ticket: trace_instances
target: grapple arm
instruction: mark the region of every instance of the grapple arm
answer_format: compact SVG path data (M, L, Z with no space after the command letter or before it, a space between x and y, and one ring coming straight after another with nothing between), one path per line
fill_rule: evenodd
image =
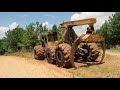
M76 39L71 48L70 60L72 67L77 68L74 63L74 55L78 45L81 43L100 43L102 46L103 53L101 59L99 63L102 63L105 56L105 42L102 36L97 34L84 34L82 35Z
M76 26L88 24L89 26L93 26L94 24L95 22L96 24L96 19L94 18L90 18L86 19L73 21L65 22L59 25L61 26L58 27L62 28L66 28Z

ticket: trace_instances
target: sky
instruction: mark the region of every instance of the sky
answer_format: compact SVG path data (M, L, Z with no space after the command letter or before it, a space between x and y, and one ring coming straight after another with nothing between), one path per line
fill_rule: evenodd
M95 29L99 28L105 21L109 19L107 18L116 12L0 12L0 39L4 37L5 36L5 32L9 30L9 29L11 30L17 27L18 25L24 28L29 24L33 22L39 22L43 24L43 25L47 25L48 28L51 28L55 23L58 27L64 20L64 22L69 21L71 21L83 19L93 16L91 17L95 17L97 21L95 25L94 26ZM81 35L81 34L85 33L86 29L86 25L82 26L80 26L74 27L74 29L77 35Z

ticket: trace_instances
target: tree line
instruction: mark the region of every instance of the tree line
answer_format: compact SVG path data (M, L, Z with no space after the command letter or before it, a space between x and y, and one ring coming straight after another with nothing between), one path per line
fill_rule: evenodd
M115 47L113 48L120 47L120 12L116 12L116 13L111 16L111 18L109 15L109 19L106 21L105 22L100 28L96 30L96 33L101 34L105 39L106 44L106 48L108 48L109 49Z
M0 38L0 54L9 53L18 52L16 51L25 50L32 51L35 45L39 45L41 40L41 35L54 30L54 31L58 31L61 35L63 32L63 30L59 28L55 25L53 25L52 29L48 29L47 26L43 26L42 23L37 22L35 23L31 23L24 28L23 28L19 26L16 26L18 27L12 30L7 30L9 31L5 32L5 38L4 36L1 40Z
M8 53L16 52L20 50L33 50L34 46L40 44L41 38L40 39L41 35L41 34L45 34L46 33L54 30L58 32L62 35L62 34L64 31L56 26L57 25L53 25L52 29L48 29L47 26L43 26L40 22L34 22L36 23L31 23L24 28L23 28L19 26L16 28L12 30L8 30L5 34L5 38L4 36L1 40L0 38L0 54L3 54L7 52ZM106 47L109 48L120 46L120 12L116 12L116 13L111 16L111 18L109 15L109 19L106 21L105 22L100 28L96 30L96 34L97 33L101 35L105 38Z

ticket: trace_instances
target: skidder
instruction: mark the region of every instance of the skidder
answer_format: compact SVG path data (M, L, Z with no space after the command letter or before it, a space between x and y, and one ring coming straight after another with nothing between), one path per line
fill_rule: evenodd
M104 38L100 35L96 34L94 30L94 24L96 23L96 19L94 18L87 18L87 19L72 21L62 23L59 27L64 29L65 30L60 41L58 41L58 35L61 35L57 32L50 32L44 35L42 35L42 45L40 46L35 46L34 51L34 53L35 59L39 59L42 60L46 58L48 62L48 63L55 64L59 67L63 67L68 68L72 67L76 68L74 61L81 62L95 62L102 63L105 55L105 43ZM86 33L78 37L73 29L74 26L79 26L82 25L86 25L90 26L86 28Z

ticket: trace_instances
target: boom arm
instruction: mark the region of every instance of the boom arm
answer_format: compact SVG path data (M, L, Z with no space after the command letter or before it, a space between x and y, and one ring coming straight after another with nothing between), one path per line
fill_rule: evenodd
M89 18L87 19L79 20L73 21L65 22L59 25L61 26L58 27L62 28L66 28L76 26L88 24L90 27L94 25L95 22L96 24L96 19L94 18Z

